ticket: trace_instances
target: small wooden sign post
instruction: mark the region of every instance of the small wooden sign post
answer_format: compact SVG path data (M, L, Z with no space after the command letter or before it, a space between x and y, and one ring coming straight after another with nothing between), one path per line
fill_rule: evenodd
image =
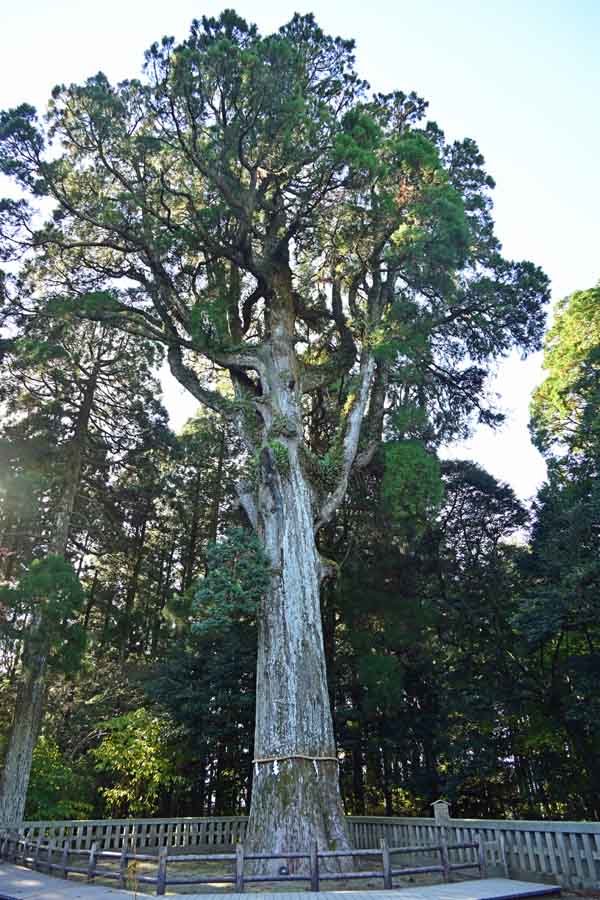
M439 799L431 804L433 807L436 824L443 825L448 825L450 822L450 810L448 801L441 799Z

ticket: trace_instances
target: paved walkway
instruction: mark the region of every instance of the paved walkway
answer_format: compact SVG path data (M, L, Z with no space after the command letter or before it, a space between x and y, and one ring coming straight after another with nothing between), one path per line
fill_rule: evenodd
M207 893L178 895L183 900L240 900L315 900L515 900L519 898L538 897L560 894L560 888L554 886L503 879L479 879L466 882L397 889L393 891L354 891L313 893L309 892L256 893L252 892L245 894L227 893L211 894ZM52 877L15 865L0 862L0 900L85 900L124 900L136 897L140 900L147 895Z
M0 900L20 900L24 898L28 900L73 900L123 900L135 896L131 892L119 890L114 888L92 885L80 881L59 879L16 865L0 862Z

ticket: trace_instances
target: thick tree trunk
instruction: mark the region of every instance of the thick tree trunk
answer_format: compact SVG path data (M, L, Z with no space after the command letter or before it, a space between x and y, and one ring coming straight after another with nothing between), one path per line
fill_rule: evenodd
M349 841L339 787L338 765L327 682L320 604L320 582L325 573L315 544L315 531L329 520L344 495L350 468L355 458L361 421L364 414L374 365L368 354L361 358L360 386L346 421L337 486L319 508L315 508L317 494L303 466L302 371L295 353L295 321L291 274L283 267L272 282L277 294L269 313L270 338L261 357L262 413L266 432L258 453L258 488L254 507L246 502L246 509L258 532L273 568L272 586L259 611L254 773L248 835L248 850L276 853L308 851L313 840L322 849L349 849ZM280 864L273 860L262 869L275 872ZM348 868L348 859L337 868Z
M265 544L276 570L271 592L265 599L259 621L255 741L255 766L249 827L249 848L257 851L266 847L273 853L310 848L311 841L316 840L321 848L342 849L349 846L338 783L338 769L327 685L320 608L320 565L314 539L312 504L309 489L297 459L290 459L289 472L282 477L275 470L268 472L272 462L268 454L263 454L262 464L270 483L271 499L262 502Z
M0 782L0 830L19 826L23 819L34 748L37 740L41 723L45 696L45 675L47 655L45 651L40 651L24 664L16 701L15 714Z
M291 332L283 318L273 322L272 351L265 380L270 401L269 442L261 448L258 461L258 483L256 525L273 568L272 588L263 602L258 624L258 643L254 773L248 835L248 850L273 852L308 851L313 840L323 849L346 849L349 845L339 787L337 758L327 684L320 604L321 564L315 541L314 493L301 462L302 421ZM273 862L264 866L265 871L275 871L281 863Z

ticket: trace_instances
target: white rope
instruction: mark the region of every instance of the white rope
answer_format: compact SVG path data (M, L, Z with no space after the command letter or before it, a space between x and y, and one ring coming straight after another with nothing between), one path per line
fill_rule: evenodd
M292 755L277 756L262 758L254 758L253 763L257 765L259 764L283 761L293 759L303 759L315 762L318 761L333 761L339 764L339 758L332 756L312 756L300 754L290 754Z

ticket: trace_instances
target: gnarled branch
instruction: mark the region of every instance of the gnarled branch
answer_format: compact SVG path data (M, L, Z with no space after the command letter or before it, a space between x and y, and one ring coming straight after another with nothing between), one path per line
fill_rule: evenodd
M217 392L204 388L195 372L185 364L181 348L177 343L169 346L167 357L171 373L191 394L205 406L222 415L229 421L235 420L235 406L229 401Z

